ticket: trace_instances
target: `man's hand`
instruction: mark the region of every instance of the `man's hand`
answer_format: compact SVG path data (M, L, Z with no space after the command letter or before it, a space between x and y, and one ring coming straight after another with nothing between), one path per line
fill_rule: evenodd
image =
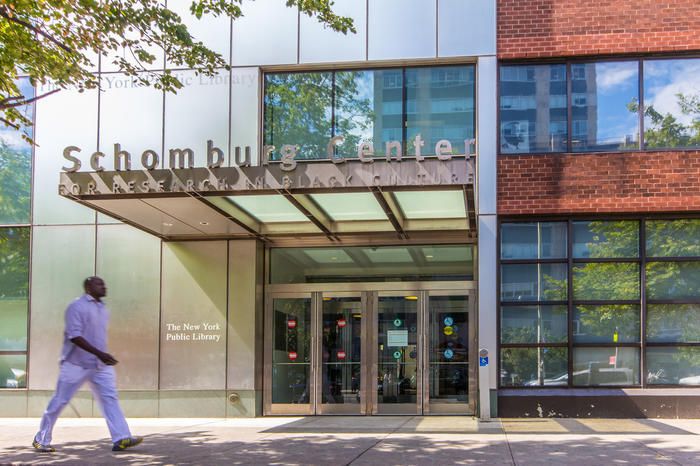
M112 366L117 364L118 362L111 354L103 352L100 352L97 356L104 364Z

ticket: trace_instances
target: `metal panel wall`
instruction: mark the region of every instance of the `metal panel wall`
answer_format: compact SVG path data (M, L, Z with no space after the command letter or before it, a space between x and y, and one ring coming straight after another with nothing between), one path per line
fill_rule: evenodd
M68 304L83 293L82 283L85 278L94 274L95 256L95 225L85 225L83 226L56 226L34 227L32 231L32 244L33 260L31 278L31 306L29 350L29 388L35 390L51 390L55 388L59 368L58 364L63 340L64 312Z
M357 32L345 34L340 33L323 26L316 17L309 17L301 14L300 23L300 38L299 49L301 63L352 61L366 60L367 20L367 6L366 2L355 0L336 0L333 6L334 12L340 15L352 18Z
M369 0L368 25L368 59L373 60L382 60L416 58L431 58L437 56L437 41L436 0Z
M97 229L96 245L97 249L96 274L104 279L108 288L108 294L105 299L111 311L111 320L109 332L110 350L120 362L116 367L118 375L118 387L122 389L158 389L158 360L160 305L160 239L126 225L99 225Z
M496 55L496 2L492 0L438 0L438 55L442 57L463 56Z
M228 258L226 241L211 241L207 242L183 242L163 243L162 255L160 383L160 389L199 389L216 390L225 388L226 372L226 344L227 266Z
M298 24L299 18L297 8L287 8L284 0L264 0L266 1L246 2L243 6L244 15L233 23L232 50L232 66L242 66L298 63Z
M234 68L231 73L231 157L235 155L235 147L239 146L243 156L246 145L251 148L251 164L258 165L258 125L260 118L261 99L259 90L260 68Z
M62 166L71 167L72 163L64 159L62 153L66 146L78 146L82 151L76 155L83 161L83 166L87 168L90 154L97 149L98 90L94 90L81 93L73 90L62 90L57 93L38 100L36 104L36 116L35 139L38 144L35 148L32 200L33 204L33 223L38 225L55 224L80 224L95 223L95 212L58 195L57 186ZM37 93L45 93L51 90L50 86L39 86Z
M262 369L262 326L263 298L262 294L263 280L263 247L255 240L231 241L229 245L229 280L228 359L228 389L241 390L250 390L261 389L260 380Z

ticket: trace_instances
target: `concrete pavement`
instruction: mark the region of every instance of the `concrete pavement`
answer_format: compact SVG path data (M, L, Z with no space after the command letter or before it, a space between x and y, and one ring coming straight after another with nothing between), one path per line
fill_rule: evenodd
M0 464L181 464L217 464L422 465L472 464L509 465L571 464L582 465L700 465L700 420L538 419L501 419L483 424L470 417L409 417L388 416L384 417L333 417L230 419L131 419L130 424L134 434L146 436L144 443L135 449L116 453L111 452L107 429L102 419L59 419L54 434L54 446L59 450L54 454L35 453L30 444L39 423L38 419L0 419Z

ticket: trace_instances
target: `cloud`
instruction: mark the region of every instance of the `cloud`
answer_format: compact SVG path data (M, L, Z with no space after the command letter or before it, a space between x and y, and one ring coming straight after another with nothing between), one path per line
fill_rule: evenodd
M632 84L636 84L638 69L636 62L629 62L625 63L603 64L596 67L597 82L596 81L598 89L602 92L607 92L623 83L627 85Z
M700 95L700 60L686 60L682 61L660 61L645 65L645 106L652 105L657 111L663 114L670 113L676 117L678 122L686 125L690 124L697 115L686 115L682 113L678 104L677 94L692 95ZM659 69L663 67L667 72L661 73Z

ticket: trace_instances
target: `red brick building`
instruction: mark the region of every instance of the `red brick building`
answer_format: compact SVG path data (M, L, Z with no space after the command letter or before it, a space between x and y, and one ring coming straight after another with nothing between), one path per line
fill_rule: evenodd
M500 229L499 416L537 415L542 412L557 416L695 416L700 414L700 185L700 11L696 1L641 1L499 0L498 5L499 110L498 209Z

